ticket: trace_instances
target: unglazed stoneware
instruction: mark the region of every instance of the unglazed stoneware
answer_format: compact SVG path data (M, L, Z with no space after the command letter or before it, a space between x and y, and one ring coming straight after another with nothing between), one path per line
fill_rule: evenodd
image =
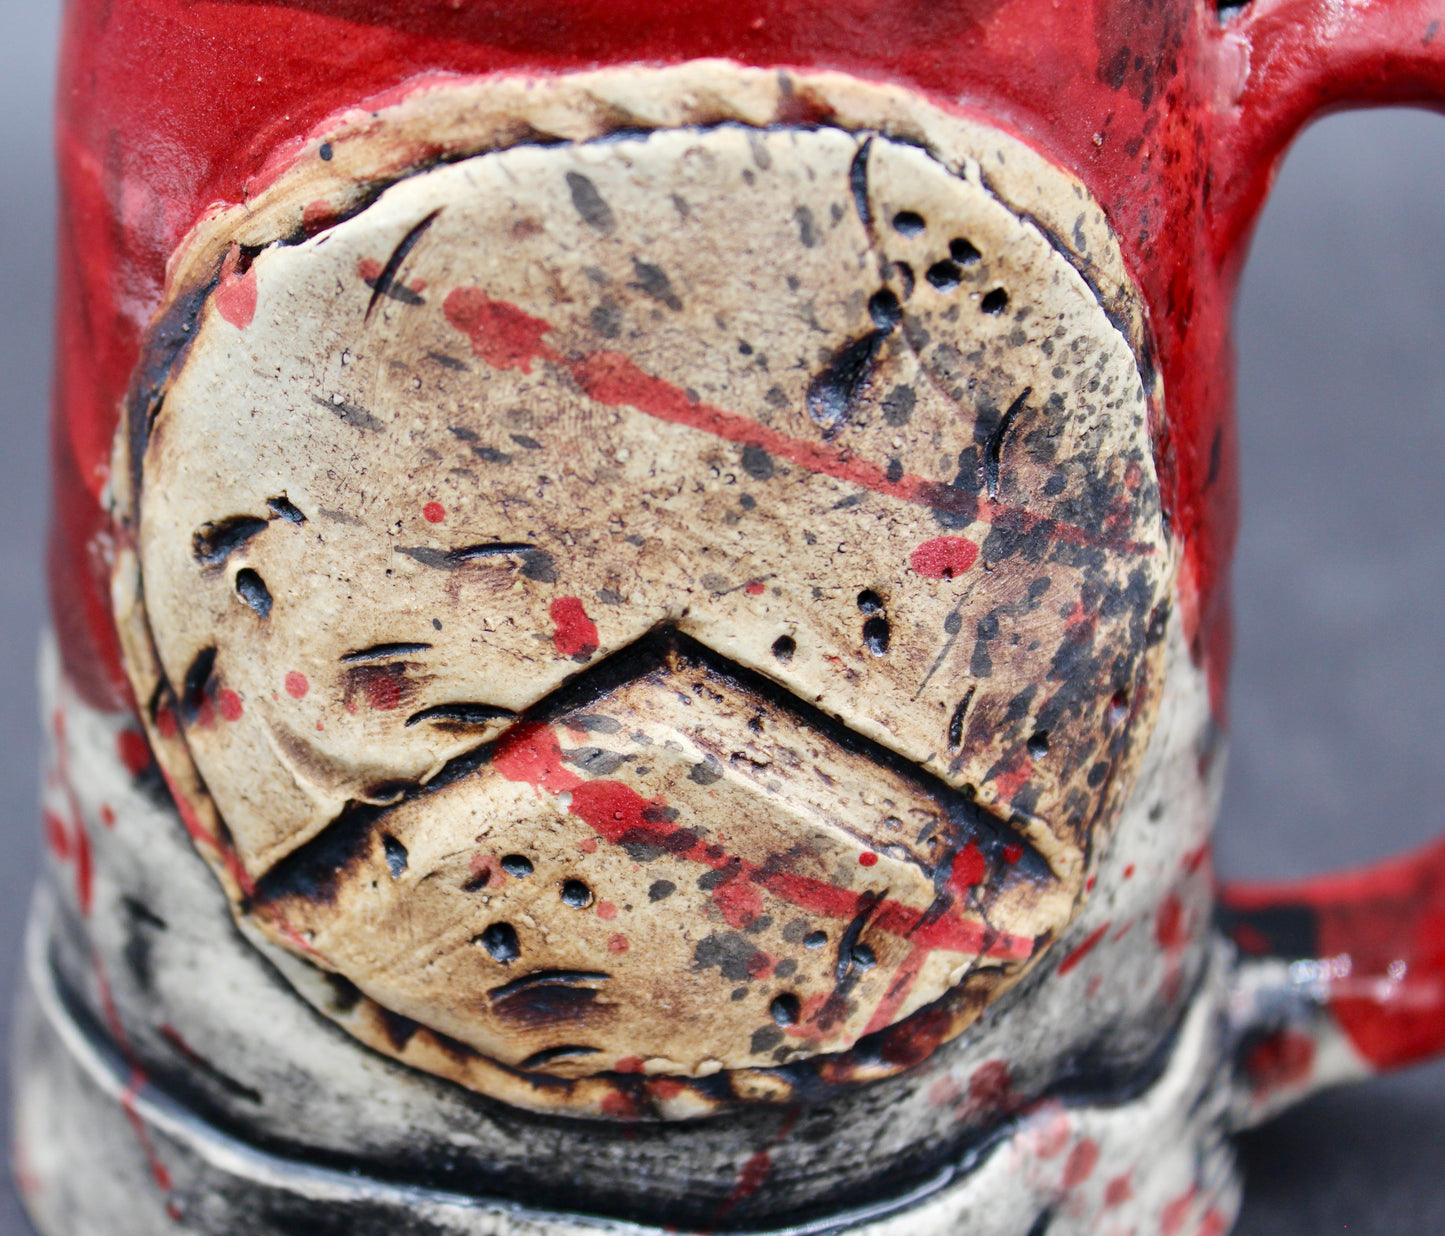
M1240 11L1172 0L772 3L695 3L78 0L68 8L59 141L64 194L53 616L43 661L50 743L44 814L50 859L31 917L17 1075L17 1176L43 1236L804 1232L912 1236L1223 1236L1239 1204L1230 1134L1315 1089L1445 1049L1445 848L1299 887L1214 888L1208 850L1223 765L1234 474L1228 311L1251 225L1287 141L1326 106L1441 100L1445 70L1430 2L1258 2Z

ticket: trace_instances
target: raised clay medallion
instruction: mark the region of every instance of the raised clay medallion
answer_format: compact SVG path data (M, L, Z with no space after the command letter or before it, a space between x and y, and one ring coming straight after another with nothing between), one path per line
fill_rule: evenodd
M598 118L598 92L553 84L521 104L475 86L436 91L423 102L483 131L437 163L408 146L404 122L339 133L253 214L206 223L156 333L160 380L140 392L118 450L118 506L134 538L116 573L129 671L163 769L242 926L319 1006L377 1049L507 1101L545 1110L675 1118L896 1073L961 1031L1047 949L1075 914L1152 725L1172 560L1153 463L1150 384L1128 286L1097 243L1098 213L1078 185L1009 138L840 78L794 81L712 65L711 97L671 75L629 74L664 119ZM815 106L807 124L765 114L807 90ZM1043 216L1079 219L1065 244ZM981 168L1016 159L995 185Z

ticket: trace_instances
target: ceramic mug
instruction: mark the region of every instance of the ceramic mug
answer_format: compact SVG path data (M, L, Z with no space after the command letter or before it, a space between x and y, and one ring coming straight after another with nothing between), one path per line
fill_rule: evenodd
M1250 231L1281 153L1302 124L1330 107L1445 97L1439 22L1427 1L1200 3L850 0L842 5L331 0L195 5L175 0L79 0L67 10L59 134L64 207L45 819L50 861L32 913L17 1084L17 1173L43 1233L738 1231L1219 1236L1240 1192L1228 1135L1320 1086L1423 1058L1445 1047L1445 849L1301 886L1213 888L1208 840L1221 786L1235 488L1228 315Z

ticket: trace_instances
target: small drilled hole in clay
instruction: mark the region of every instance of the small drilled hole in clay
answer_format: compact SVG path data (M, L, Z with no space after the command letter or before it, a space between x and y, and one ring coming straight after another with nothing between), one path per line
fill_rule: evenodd
M285 495L268 499L266 504L275 516L294 525L300 525L306 523L306 517Z
M574 879L569 879L563 883L560 894L562 902L570 908L583 909L589 906L593 900L593 894L591 890L584 882Z
M206 693L206 689L213 673L217 656L217 649L213 645L198 652L186 672L183 684L182 709L192 718L200 708Z
M786 663L790 661L796 651L796 642L792 637L785 635L778 638L772 646L772 652L775 658L781 662Z
M823 947L827 942L827 933L821 930L812 932L806 936L803 942L805 947L811 949L815 949Z
M1106 720L1109 725L1116 725L1122 721L1127 714L1129 704L1127 692L1121 689L1112 696L1108 707Z
M926 276L930 284L940 292L951 292L957 289L962 279L962 272L958 265L949 259L936 263L928 269Z
M493 959L501 964L508 964L520 957L520 947L516 931L510 924L503 922L491 924L477 939Z
M193 536L192 548L195 559L204 566L220 566L233 553L267 528L267 521L251 516L234 516L223 520L204 524Z
M783 993L772 1000L769 1009L770 1014L775 1023L781 1026L791 1026L797 1023L801 1010L800 1002L797 996L791 993Z
M882 330L891 330L897 327L901 321L901 307L895 294L890 289L882 288L870 297L868 304L869 313L876 327Z
M878 593L870 589L865 589L857 595L857 603L859 610L866 615L882 614L884 607L882 599Z
M1028 754L1033 759L1041 759L1049 753L1049 734L1047 730L1040 730L1033 733L1027 743Z
M894 229L902 235L912 237L921 234L925 229L926 225L922 216L912 211L900 211L894 217L892 223Z
M950 243L950 253L953 261L962 266L972 264L981 260L981 253L970 241L964 238L954 238Z
M1009 298L1007 292L1002 288L995 288L984 296L980 302L980 311L990 315L997 315L1002 314L1009 304Z
M860 969L868 969L876 965L876 956L873 950L868 944L860 942L854 945L852 951L852 961Z
M890 627L886 617L876 616L866 620L863 629L864 644L873 655L882 656L888 652L890 637Z
M523 878L531 875L534 870L534 864L526 857L519 854L508 854L501 859L501 867L506 874L515 878Z
M248 568L239 571L235 580L235 591L261 618L268 618L272 608L273 599L263 580L256 571Z
M340 658L341 662L349 664L395 659L412 655L431 649L432 645L428 643L412 642L394 642L374 645L366 648L345 653Z
M951 717L948 728L948 741L950 748L956 750L962 747L963 740L963 731L964 723L968 709L973 697L973 688L970 688L955 709Z
M398 878L407 870L408 862L408 852L403 844L395 838L389 835L384 835L382 839L384 853L388 867L393 878Z

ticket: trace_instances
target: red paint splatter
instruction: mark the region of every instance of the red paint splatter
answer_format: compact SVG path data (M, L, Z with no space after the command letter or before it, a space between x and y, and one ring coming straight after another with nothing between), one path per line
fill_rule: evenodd
M82 916L88 916L91 910L93 893L93 863L91 846L88 834L83 822L77 817L74 828L75 877L77 901Z
M934 1082L930 1088L928 1097L931 1104L937 1107L949 1107L955 1105L963 1095L963 1089L959 1082L953 1076L946 1076Z
M258 296L256 267L251 266L240 276L235 275L241 254L240 245L233 243L222 267L219 284L212 298L218 312L229 323L239 329L244 329L250 325L254 317Z
M611 921L615 919L617 915L617 906L609 901L602 900L597 903L596 908L596 913L599 918L605 921Z
M1059 965L1057 973L1061 977L1067 974L1080 964L1095 948L1102 940L1111 925L1111 921L1105 923L1093 932L1072 951L1065 958Z
M1196 1236L1224 1236L1229 1226L1223 1214L1216 1209L1212 1209L1204 1216Z
M624 933L616 933L609 938L607 945L609 951L615 954L621 954L627 952L630 946L628 938Z
M1161 1231L1164 1236L1178 1236L1198 1194L1198 1186L1192 1186L1189 1190L1166 1205L1161 1213Z
M108 829L113 829L117 821L116 813L109 803L104 803L99 810L99 816L104 826Z
M734 1188L724 1206L724 1213L729 1212L741 1202L753 1194L763 1185L771 1171L772 1161L770 1151L764 1150L755 1153L748 1159L740 1171Z
M390 711L398 707L401 697L401 688L395 677L388 673L382 672L367 675L364 679L364 690L370 707L379 711Z
M552 729L539 723L522 723L509 730L499 741L493 755L493 768L510 780L534 785L555 794L571 793L569 810L609 843L618 844L625 836L630 843L659 845L682 860L696 862L715 870L729 869L733 874L714 891L715 903L740 924L750 921L740 910L755 916L762 903L742 900L743 893L755 894L754 885L810 913L848 921L858 913L863 894L790 872L760 866L728 854L721 846L709 845L675 823L658 819L656 809L666 803L646 800L627 784L605 779L587 781L564 765L559 739ZM921 911L887 899L876 907L870 926L909 940L915 951L911 963L934 948L1018 961L1033 954L1033 939L987 931L982 924L960 918L958 909L930 920ZM756 961L771 969L772 960L760 952L749 964L750 972ZM907 978L908 962L899 978Z
M1186 874L1192 875L1197 873L1210 857L1211 849L1210 844L1206 843L1188 852L1182 856L1181 865Z
M469 337L474 353L497 369L518 369L530 374L533 361L539 359L562 359L542 340L552 329L550 324L507 302L494 300L477 287L458 287L449 294L444 303L444 311L448 321Z
M143 1071L136 1065L131 1071L128 1083L121 1095L121 1106L141 1146L156 1185L164 1193L169 1194L174 1186L171 1174L156 1152L148 1131L137 1109L136 1100L147 1079Z
M868 867L872 867L876 865L878 861L878 855L870 850L859 854L858 861L861 866Z
M117 737L117 751L122 764L133 778L138 777L149 768L151 761L151 752L144 736L136 730L127 728L120 731Z
M548 611L555 626L554 644L559 654L579 661L587 659L597 651L600 642L598 629L586 612L581 599L571 596L565 596L554 599Z
M1294 1031L1282 1030L1260 1041L1249 1050L1245 1058L1245 1069L1255 1098L1262 1098L1282 1089L1298 1085L1308 1080L1314 1065L1317 1044L1311 1036Z
M474 854L467 865L473 878L467 885L467 891L479 891L484 888L498 887L506 882L507 877L496 854Z
M1021 746L997 762L989 771L986 778L993 783L995 791L1001 800L1010 801L1029 780L1032 774L1032 763L1025 748Z
M1075 1145L1066 1162L1063 1175L1063 1185L1065 1189L1074 1189L1085 1183L1094 1171L1100 1156L1100 1148L1094 1140L1086 1138Z
M1182 905L1177 895L1171 892L1161 904L1156 920L1155 933L1158 944L1166 953L1177 952L1183 948L1186 942L1186 933L1184 929L1184 918Z
M492 300L477 287L456 288L444 302L448 321L471 338L474 352L498 368L520 368L529 374L532 361L547 361L567 369L587 396L609 407L626 406L658 419L694 428L739 445L756 446L806 469L934 510L967 514L987 523L1002 518L1020 533L1042 527L1051 537L1068 543L1106 546L1127 554L1150 556L1157 552L1154 546L1098 534L956 490L951 485L912 475L890 478L885 469L830 444L790 437L747 417L692 398L683 389L645 372L624 354L600 351L576 357L566 356L542 341L552 326L510 303Z
M1126 881L1132 879L1135 873L1136 869L1135 865L1131 863L1127 865L1123 872L1123 879Z
M643 1072L645 1062L641 1056L628 1056L618 1060L614 1066L614 1071L623 1074L639 1074Z
M624 1119L635 1119L639 1113L637 1101L631 1094L619 1091L614 1091L605 1095L600 1104L602 1113L613 1118Z
M433 501L425 504L423 508L423 516L426 521L434 524L443 522L446 516L446 509L441 503Z
M926 578L943 579L952 579L965 573L976 561L979 553L978 546L968 538L943 536L932 539L918 546L911 555L910 564L914 572Z
M748 595L761 595L765 590L764 581L756 580L747 584L745 590Z
M598 840L594 837L589 837L582 840L579 844L579 850L583 853L589 854L595 853L598 847Z
M971 889L984 881L987 869L987 863L981 851L975 842L971 841L955 855L952 861L947 886L949 891L957 896L963 896Z
M725 921L733 928L743 930L753 925L762 914L764 905L762 895L752 883L742 880L729 880L717 886L712 893L712 899L722 913Z
M970 1110L979 1113L1008 1113L1017 1109L1018 1099L1013 1087L1010 1069L1006 1061L999 1059L984 1062L973 1071L968 1082L967 1099Z
M1035 1138L1035 1152L1040 1159L1046 1160L1051 1159L1062 1153L1069 1143L1071 1132L1069 1117L1065 1111L1056 1109L1046 1123L1039 1128Z
M162 768L167 787L187 834L198 844L220 856L227 870L243 893L253 897L256 892L255 884L233 848L208 831L202 824L189 800L182 794L179 787L170 775Z
M880 1058L893 1065L909 1069L927 1060L949 1035L953 1028L953 1019L944 1008L923 1008L904 1020L884 1030L879 1039L877 1051ZM865 1034L876 1033L880 1023L892 1018L901 1002L890 995L870 1021ZM895 982L895 988L911 989L924 954L920 953L920 960L915 963L906 962L900 977Z
M293 670L286 674L284 683L287 693L293 698L299 700L305 697L309 690L309 682L305 674Z
M306 205L303 210L302 223L303 229L309 237L324 230L336 221L336 211L332 204L325 199L316 199Z
M1268 956L1273 950L1273 944L1265 934L1246 921L1235 924L1231 933L1233 941L1246 956Z
M178 723L174 710L163 706L156 711L156 728L162 738L169 740L175 738L179 731Z
M740 1169L733 1191L714 1213L714 1226L718 1225L741 1203L762 1187L771 1171L772 1161L770 1152L785 1140L798 1119L798 1109L794 1108L789 1110L778 1130L769 1141L767 1147L752 1154Z
M218 707L221 715L226 721L233 722L240 720L243 714L243 702L238 693L230 689L225 689L220 692L218 699Z
M663 1076L651 1079L646 1084L648 1092L659 1100L666 1101L676 1097L685 1090L684 1085L676 1079Z
M71 856L71 848L69 834L65 824L55 813L48 810L42 812L47 846L55 857L61 861L68 862Z
M1129 1172L1108 1181L1104 1195L1104 1206L1111 1209L1123 1205L1134 1197Z
M766 953L761 951L756 951L749 958L745 964L745 968L750 978L757 980L766 978L772 973L774 966L774 959Z
M1022 846L1015 844L1006 844L1003 848L1003 856L1005 860L1009 865L1014 865L1022 858L1024 851Z

